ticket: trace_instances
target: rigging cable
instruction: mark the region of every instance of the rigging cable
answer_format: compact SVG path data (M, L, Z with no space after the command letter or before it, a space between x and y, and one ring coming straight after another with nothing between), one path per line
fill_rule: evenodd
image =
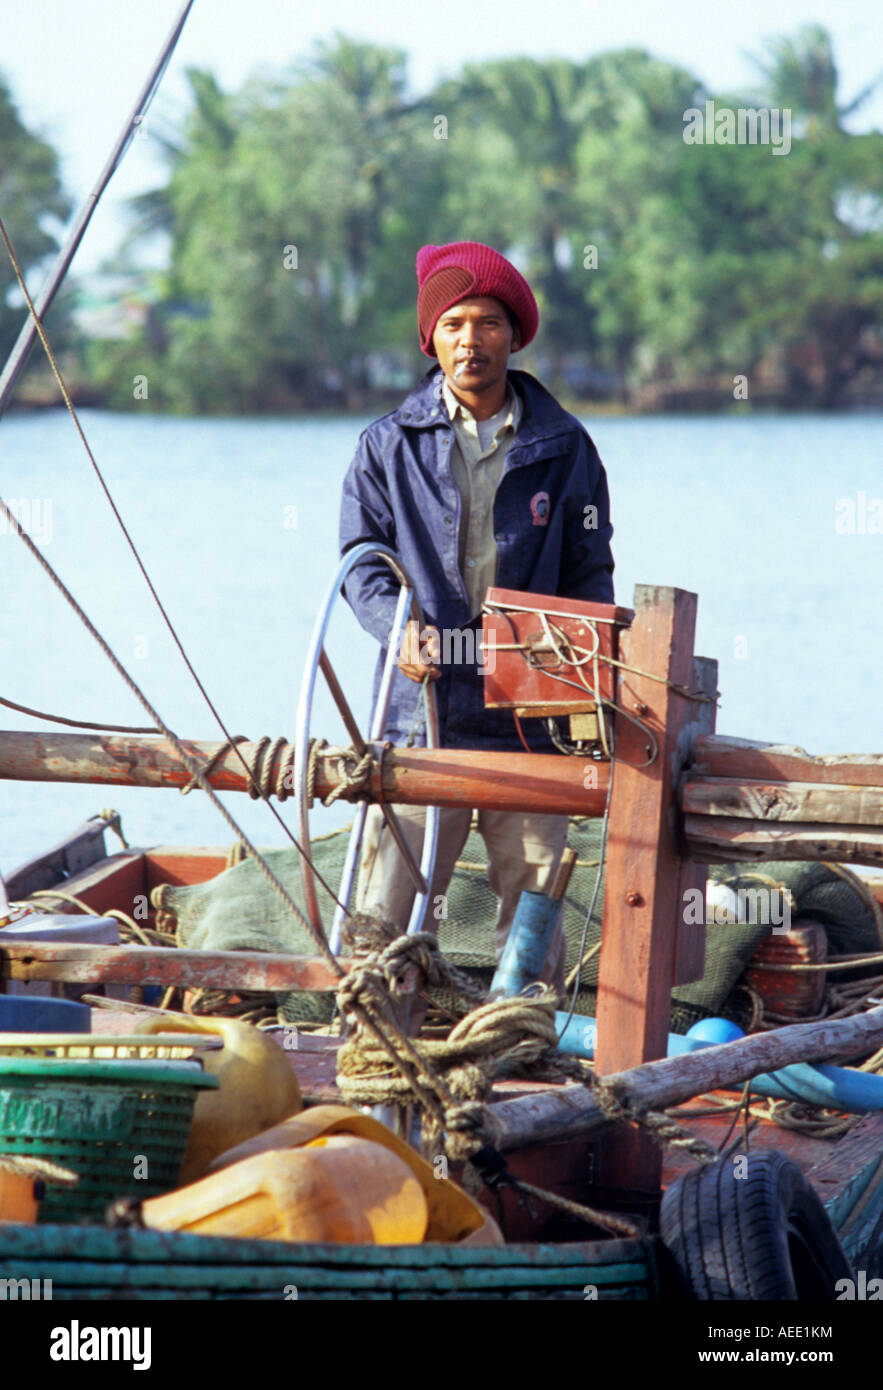
M239 759L255 799L265 800L270 811L292 844L308 862L314 875L335 903L342 907L336 896L275 807L264 797L252 771L199 677L156 590L135 543L119 511L89 444L43 325L28 291L21 268L1 216L0 231L19 284L67 408L104 494L167 628L187 668L231 750ZM14 526L23 535L18 522L3 505ZM174 735L170 735L179 753L181 748ZM199 777L197 782L205 790L205 782Z
M151 704L147 697L116 655L36 544L23 528L4 499L0 496L0 511L69 604L153 721L157 730L172 743L179 757L237 837L241 839L274 890L297 918L309 931L327 962L340 977L344 972L331 952L324 934L306 917L274 874L259 851L250 842L209 782L202 770ZM27 289L4 223L0 216L0 230L44 347L85 446L92 457L67 389L59 371L50 346ZM247 772L247 764L239 753Z

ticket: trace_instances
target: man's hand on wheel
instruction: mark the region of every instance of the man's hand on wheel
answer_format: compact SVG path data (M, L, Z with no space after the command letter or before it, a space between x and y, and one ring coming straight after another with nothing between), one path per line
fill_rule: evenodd
M441 656L441 646L439 632L435 627L427 626L421 630L418 620L412 619L407 624L403 632L398 667L407 677L419 683L426 677L431 681L438 679L441 673L438 666Z

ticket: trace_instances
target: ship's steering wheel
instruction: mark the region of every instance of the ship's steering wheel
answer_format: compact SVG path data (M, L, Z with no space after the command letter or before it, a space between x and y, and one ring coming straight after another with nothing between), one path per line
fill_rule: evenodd
M375 543L364 543L346 552L327 592L311 636L298 703L294 755L294 789L301 847L307 852L300 857L307 914L315 929L323 929L312 862L309 820L308 769L312 707L317 676L320 670L358 754L365 753L369 742L381 740L386 720L403 628L410 617L424 624L412 582L393 551ZM358 563L371 556L382 556L401 584L382 677L372 714L368 738L364 740L324 648L330 618L347 576ZM428 807L421 858L418 866L405 840L401 824L392 807L382 802L380 808L403 856L405 866L417 890L407 930L409 935L422 930L435 863L439 815L437 807ZM363 800L357 806L342 873L329 942L332 952L339 955L343 922L350 906L369 804ZM432 684L428 682L423 693L426 701L426 747L438 748L437 708Z

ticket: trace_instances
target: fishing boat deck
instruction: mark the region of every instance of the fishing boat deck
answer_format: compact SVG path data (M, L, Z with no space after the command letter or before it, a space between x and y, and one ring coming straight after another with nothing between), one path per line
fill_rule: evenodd
M148 897L157 884L190 885L213 879L229 865L228 855L223 848L159 846L147 849L131 848L96 860L71 873L73 864L48 867L49 855L18 872L16 897L24 896L21 889L51 886L34 878L49 872L52 886L79 899L98 915L115 908L129 911L137 895ZM847 1136L818 1137L762 1119L751 1127L748 1152L774 1148L792 1158L810 1178L825 1202L838 1198L859 1169L883 1150L883 1115L872 1115L858 1122ZM590 1200L598 1206L617 1207L623 1194L599 1186L597 1181L610 1131L524 1147L507 1158L513 1176L581 1203ZM296 1046L287 1052L307 1104L342 1102L336 1082L336 1055L341 1038L297 1028ZM690 1100L670 1111L688 1131L718 1149L725 1144L732 1154L743 1153L741 1119L734 1128L733 1092L718 1092ZM535 1240L545 1220L554 1231L557 1215L538 1201L530 1212L512 1191L503 1191L499 1199L488 1191L479 1199L504 1221L509 1240ZM134 1014L123 1005L118 1008L95 1008L92 1012L92 1032L105 1035L131 1033ZM557 1089L555 1083L510 1079L495 1084L493 1099L500 1100ZM695 1166L695 1160L682 1150L666 1148L660 1185L661 1191ZM716 1102L729 1101L731 1106L717 1114L702 1113ZM871 882L874 893L883 902L883 878ZM76 912L74 905L59 899L58 910ZM152 926L156 916L152 907L143 925ZM656 1202L648 1199L647 1210L652 1222ZM635 1210L635 1190L626 1199ZM206 982L193 978L193 987ZM60 956L71 949L59 947Z
M336 1083L336 1054L343 1040L339 1037L299 1031L296 1048L286 1054L297 1075L305 1101L309 1104L340 1104L345 1103ZM807 1172L834 1154L838 1141L833 1138L817 1138L787 1129L773 1123L762 1121L751 1130L749 1142L752 1149L775 1148L789 1155ZM671 1113L691 1132L716 1147L724 1141L733 1124L733 1111L722 1111L721 1115L694 1114L712 1102L733 1101L734 1093L721 1091L672 1109ZM93 1034L121 1035L131 1032L134 1017L130 1011L94 1009L92 1013ZM495 1083L492 1099L499 1100L556 1088L556 1083L508 1079ZM663 1189L695 1165L695 1160L683 1152L667 1150L663 1170ZM741 1132L741 1121L729 1137L736 1141ZM882 1119L878 1128L878 1144L883 1143L883 1123ZM578 1178L585 1183L585 1169L581 1168Z

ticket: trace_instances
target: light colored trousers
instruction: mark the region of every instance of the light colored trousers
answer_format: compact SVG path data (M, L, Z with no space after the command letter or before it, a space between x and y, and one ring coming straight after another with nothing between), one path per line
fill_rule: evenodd
M488 883L499 901L495 930L495 951L499 962L522 890L543 892L557 867L567 840L568 817L515 812L478 811L478 828L488 852ZM391 922L405 932L416 893L394 840L378 807L371 805L367 814L357 906ZM432 913L438 896L445 894L469 833L472 811L460 808L441 808L436 863L423 930L437 934L438 920ZM542 980L557 987L563 997L566 945L560 919L548 952ZM426 813L423 807L398 806L394 808L412 852L419 863Z

